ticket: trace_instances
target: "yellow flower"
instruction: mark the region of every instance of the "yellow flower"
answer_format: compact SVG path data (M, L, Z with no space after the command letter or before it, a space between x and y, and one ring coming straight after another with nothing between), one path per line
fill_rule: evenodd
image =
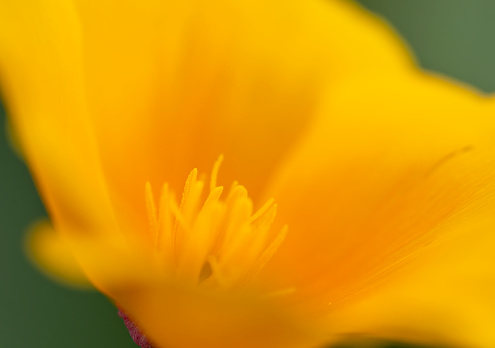
M32 241L36 259L79 282L80 276L65 261L72 253L90 281L124 310L156 347L316 347L355 333L409 340L474 347L495 347L494 322L494 164L495 103L475 92L417 70L406 48L383 23L350 2L334 0L191 0L177 1L3 0L0 5L0 77L2 92L25 155L60 239L45 224Z

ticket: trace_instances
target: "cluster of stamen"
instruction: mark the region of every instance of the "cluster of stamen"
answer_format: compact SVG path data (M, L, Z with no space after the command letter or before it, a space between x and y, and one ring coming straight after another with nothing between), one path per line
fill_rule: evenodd
M214 165L209 184L209 193L205 192L205 180L199 178L197 169L192 170L187 179L180 204L167 184L163 185L158 205L155 202L150 183L146 184L146 201L154 248L166 273L192 283L207 286L235 287L248 285L257 275L274 254L286 236L287 226L275 235L270 235L270 228L274 220L277 208L272 199L268 201L254 213L253 204L244 187L234 182L225 198L222 198L224 188L216 183L219 169L223 158L221 155Z

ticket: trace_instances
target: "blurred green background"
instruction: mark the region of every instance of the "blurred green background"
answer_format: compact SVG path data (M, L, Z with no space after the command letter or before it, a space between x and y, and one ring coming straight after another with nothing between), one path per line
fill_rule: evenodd
M25 166L8 146L4 129L5 117L2 109L0 115L0 211L0 347L74 347L125 347L135 347L113 305L101 295L95 292L73 290L62 287L47 279L29 264L22 250L23 236L26 229L32 222L46 214L41 203ZM486 92L495 92L495 0L360 0L362 4L383 17L397 29L415 52L418 62L423 68L441 73L474 86ZM414 347L409 345L392 342L382 342L375 347ZM354 346L342 343L341 348L349 348Z

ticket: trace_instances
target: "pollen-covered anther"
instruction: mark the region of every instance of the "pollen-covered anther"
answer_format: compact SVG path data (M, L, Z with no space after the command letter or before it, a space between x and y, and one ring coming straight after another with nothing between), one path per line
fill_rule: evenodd
M165 272L181 279L204 286L234 287L247 285L253 280L274 254L286 236L287 226L274 235L269 231L275 217L277 207L272 198L254 213L253 203L244 187L234 182L225 198L223 198L223 187L216 184L218 172L224 156L220 156L214 165L209 184L209 192L205 192L205 181L199 178L197 169L192 170L186 181L180 205L167 184L163 185L157 210L150 183L146 184L146 201L153 243L157 254L163 265Z

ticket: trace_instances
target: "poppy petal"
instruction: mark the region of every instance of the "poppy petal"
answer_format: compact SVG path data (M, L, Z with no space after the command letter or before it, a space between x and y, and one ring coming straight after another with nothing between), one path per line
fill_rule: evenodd
M328 97L328 109L323 109L320 121L279 173L270 193L279 203L278 222L290 226L287 238L268 268L270 277L286 277L285 281L316 298L323 304L345 302L353 295L362 292L371 285L386 278L405 261L426 245L451 232L449 226L469 214L489 204L494 197L493 180L495 149L492 139L495 132L493 117L495 105L491 99L441 79L410 69L397 74L362 75L343 84Z

